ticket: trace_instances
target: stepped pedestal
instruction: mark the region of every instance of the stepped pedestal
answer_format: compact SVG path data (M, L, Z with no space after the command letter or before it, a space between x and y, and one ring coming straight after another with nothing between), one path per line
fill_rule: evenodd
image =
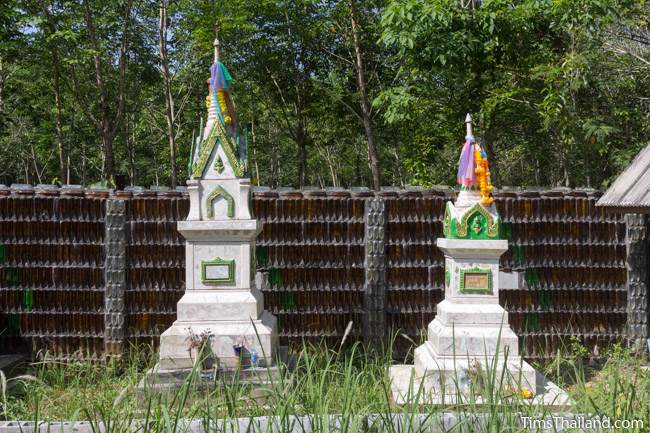
M533 403L559 407L566 405L568 400L564 392L548 381L519 355L519 340L508 324L508 314L499 304L499 288L515 289L519 287L519 274L507 274L499 272L499 258L508 248L508 242L499 238L500 219L493 206L487 207L477 204L471 190L459 196L458 206L448 203L444 222L445 238L437 239L437 245L445 254L445 299L437 305L437 316L428 326L428 338L424 344L415 349L413 366L399 365L391 367L390 373L393 399L398 403L412 402L417 398L423 404L451 404L466 400L471 395L479 395L488 391L487 383L494 377L503 396L529 391L534 396ZM478 397L478 404L485 397Z
M437 243L446 256L446 277L445 300L438 304L436 318L428 325L428 340L415 350L415 373L423 380L427 390L435 394L453 396L468 390L471 382L476 381L490 370L497 370L497 378L505 368L506 374L504 378L507 385L517 390L524 388L536 390L536 371L519 356L518 338L509 326L507 312L498 304L499 272L499 257L508 249L507 240L473 240L440 238Z
M221 369L233 369L239 366L242 350L257 357L263 363L271 363L277 343L276 318L264 310L262 293L256 287L262 283L261 277L255 282L255 265L254 261L255 239L262 227L255 219L246 220L184 221L178 222L178 230L186 239L186 291L177 306L177 319L172 326L161 335L160 354L160 369L191 369L198 354L199 346L193 342L202 339L209 341L210 352Z

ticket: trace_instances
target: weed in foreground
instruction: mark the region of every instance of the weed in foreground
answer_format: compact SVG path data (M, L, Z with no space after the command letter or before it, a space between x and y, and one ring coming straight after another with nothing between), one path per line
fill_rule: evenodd
M134 389L142 375L156 361L152 350L145 348L133 348L120 360L109 360L104 363L78 362L65 364L45 358L33 365L30 372L37 380L25 380L7 389L2 415L3 419L42 420L90 420L99 432L99 423L110 426L109 431L117 433L131 431L135 423L140 424L144 433L173 432L182 430L185 419L202 419L205 426L231 421L234 417L275 416L277 431L357 431L416 432L438 424L443 407L426 405L426 394L421 383L413 382L413 399L400 407L392 403L388 373L391 362L391 350L381 353L367 351L358 343L337 351L322 344L304 344L297 353L295 369L291 372L281 368L279 378L262 390L239 382L217 383L207 387L197 387L198 367L176 392L164 394L150 392L140 401ZM613 418L640 419L650 426L650 373L641 369L641 361L619 346L608 352L608 360L600 371L590 373L589 382L580 358L558 354L563 384L570 392L575 405L571 412L600 414ZM521 416L541 417L550 415L547 410L529 405L527 400L512 395L505 383L505 374L496 367L494 360L486 359L486 364L491 365L483 374L480 387L471 387L462 399L443 409L452 411L460 421L455 428L455 432L494 431L526 431L521 426ZM554 381L552 364L547 372ZM309 415L308 427L305 422L301 415Z

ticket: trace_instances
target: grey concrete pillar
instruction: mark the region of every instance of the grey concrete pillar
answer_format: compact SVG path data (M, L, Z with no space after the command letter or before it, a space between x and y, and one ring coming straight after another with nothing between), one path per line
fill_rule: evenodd
M647 256L647 219L645 214L625 214L626 230L626 242L627 292L627 337L634 346L641 348L645 347L646 341L649 336L648 319L648 294L647 267L648 263Z
M364 318L363 325L364 341L368 347L373 347L377 349L384 347L386 330L386 288L387 284L386 273L387 264L386 243L386 221L385 202L380 197L366 200L364 213L365 225L365 264L364 303Z
M126 278L126 246L127 242L126 217L126 204L124 200L111 198L106 200L105 233L104 245L105 251L105 290L104 294L105 302L104 320L105 332L104 338L105 344L105 355L121 355L125 334L125 300Z

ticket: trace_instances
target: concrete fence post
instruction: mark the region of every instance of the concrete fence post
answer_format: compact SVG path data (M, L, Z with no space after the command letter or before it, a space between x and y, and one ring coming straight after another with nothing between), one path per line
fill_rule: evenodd
M364 294L364 309L363 332L364 341L367 346L378 349L384 347L386 328L386 292L387 280L386 273L387 265L386 242L386 216L384 200L380 198L366 199L364 212L365 226L365 258L364 263L365 271Z
M126 278L126 246L127 242L126 217L126 205L125 200L109 198L106 202L104 250L105 248L105 288L104 297L105 301L104 320L105 332L104 337L105 355L121 355L125 336L125 300Z

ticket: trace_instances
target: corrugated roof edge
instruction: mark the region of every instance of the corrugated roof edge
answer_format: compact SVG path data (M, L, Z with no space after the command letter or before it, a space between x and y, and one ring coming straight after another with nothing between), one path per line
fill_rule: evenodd
M650 167L650 143L648 143L635 157L632 161L615 180L595 205L599 207L609 208L608 210L619 212L624 211L631 213L650 213L650 200L639 199L635 200L625 199L629 192L643 187L646 191L650 191L650 175L647 174ZM648 197L647 193L641 197Z

